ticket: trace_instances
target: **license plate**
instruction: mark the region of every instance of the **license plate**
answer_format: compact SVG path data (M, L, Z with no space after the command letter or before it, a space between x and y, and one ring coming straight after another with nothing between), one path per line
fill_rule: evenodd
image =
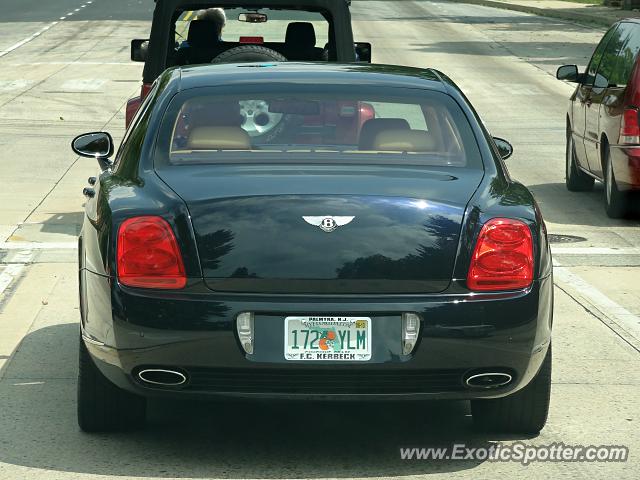
M285 318L284 354L286 360L309 361L366 361L371 359L371 317L352 317L292 316Z

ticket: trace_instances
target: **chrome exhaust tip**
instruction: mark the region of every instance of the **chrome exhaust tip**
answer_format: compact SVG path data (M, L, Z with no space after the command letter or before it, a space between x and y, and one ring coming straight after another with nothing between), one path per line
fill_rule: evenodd
M187 382L187 378L183 373L173 370L154 368L144 369L139 371L137 375L141 381L147 384L166 386L179 386L184 384Z
M467 377L465 381L466 386L473 388L485 388L483 389L501 387L511 383L513 378L510 374L502 372L486 372L472 375Z

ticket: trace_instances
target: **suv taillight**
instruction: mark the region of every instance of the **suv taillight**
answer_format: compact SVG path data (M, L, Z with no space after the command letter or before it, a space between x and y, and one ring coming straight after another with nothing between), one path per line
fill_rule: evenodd
M127 219L119 227L117 242L117 272L120 283L127 286L160 289L182 289L186 284L186 278L181 254L174 234L168 223L160 217L154 216L144 216Z
M481 230L472 257L467 279L467 285L470 290L477 291L489 291L512 290L525 288L531 285L533 278L534 265L533 244L531 232L528 226L523 222L518 220L505 218L494 218L486 223Z
M619 142L621 144L640 144L640 124L639 111L635 108L625 108L622 118L620 131Z

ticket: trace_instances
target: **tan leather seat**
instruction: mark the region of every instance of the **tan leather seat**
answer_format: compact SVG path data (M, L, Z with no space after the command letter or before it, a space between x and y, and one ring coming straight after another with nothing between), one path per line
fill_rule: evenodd
M391 151L414 152L434 152L438 150L436 142L432 135L428 132L421 130L392 129L394 130L385 130L378 133L374 139L372 149L376 151Z
M189 150L252 150L251 137L241 127L197 127L192 130L188 137L186 148Z
M407 120L400 118L375 118L366 121L362 126L359 139L359 150L372 150L373 142L375 138L381 131L388 130L410 130L410 126Z

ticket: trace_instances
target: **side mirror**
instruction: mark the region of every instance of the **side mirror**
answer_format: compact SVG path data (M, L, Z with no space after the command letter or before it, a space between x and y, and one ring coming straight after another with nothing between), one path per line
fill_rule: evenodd
M558 68L556 74L556 79L572 82L580 82L580 76L577 65L565 65Z
M90 158L95 158L100 161L103 161L107 159L113 154L114 148L114 143L110 134L106 132L95 132L79 135L73 140L71 145L73 152L80 156Z
M509 159L513 153L513 146L507 141L501 138L497 137L493 137L494 141L503 160Z
M262 13L256 12L248 12L246 13L240 13L238 17L238 21L242 22L253 23L264 23L268 21L267 15Z
M135 62L145 62L147 58L148 51L149 41L148 39L135 39L131 41L131 60Z
M365 42L356 42L354 44L356 55L356 61L364 63L371 63L372 55L372 47L371 43Z

